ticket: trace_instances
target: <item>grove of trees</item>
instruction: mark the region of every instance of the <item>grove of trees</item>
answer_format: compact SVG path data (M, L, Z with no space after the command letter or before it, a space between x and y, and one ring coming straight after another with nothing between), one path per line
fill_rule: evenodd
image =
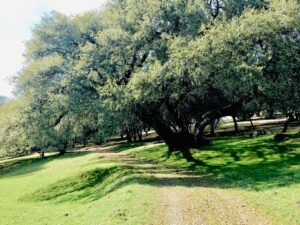
M43 17L41 22L32 29L32 39L26 43L26 63L16 78L16 91L18 100L0 107L0 149L6 153L21 153L33 150L41 152L53 147L63 154L68 146L72 146L77 142L84 144L91 140L100 145L110 136L124 134L129 141L135 138L141 138L141 131L145 128L152 127L167 144L171 153L178 150L188 157L190 148L199 147L206 142L203 134L205 129L224 116L251 116L254 112L263 111L271 115L276 111L288 116L300 112L300 2L295 0L147 0L113 0L108 3L103 10L91 12L76 16L66 16L55 12Z

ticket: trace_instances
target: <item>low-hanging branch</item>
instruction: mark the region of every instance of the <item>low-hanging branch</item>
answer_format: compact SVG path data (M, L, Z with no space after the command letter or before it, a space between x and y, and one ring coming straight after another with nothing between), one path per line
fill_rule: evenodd
M66 110L65 112L61 113L57 118L53 124L49 126L44 128L45 130L55 127L60 124L62 120L68 113Z

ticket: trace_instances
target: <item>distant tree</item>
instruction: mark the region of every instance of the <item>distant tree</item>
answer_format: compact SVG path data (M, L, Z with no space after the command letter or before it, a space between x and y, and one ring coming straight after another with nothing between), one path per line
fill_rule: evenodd
M27 44L26 55L27 63L17 79L17 87L20 95L28 96L29 102L27 107L23 110L24 120L28 130L32 131L31 141L34 146L38 146L42 148L55 147L62 155L68 146L72 144L73 140L78 136L85 136L92 131L95 132L96 128L98 111L94 111L97 107L94 101L98 99L98 93L93 85L93 81L88 77L82 76L80 72L75 69L81 53L80 48L86 44L95 42L95 37L96 33L101 27L101 21L98 13L88 13L74 18L70 18L54 11L53 13L43 18L40 24L34 28L32 38Z
M23 126L22 122L22 118L21 109L27 104L26 99L22 98L18 100L13 100L5 104L0 106L0 156L10 156L10 157L22 155L30 153L27 131Z

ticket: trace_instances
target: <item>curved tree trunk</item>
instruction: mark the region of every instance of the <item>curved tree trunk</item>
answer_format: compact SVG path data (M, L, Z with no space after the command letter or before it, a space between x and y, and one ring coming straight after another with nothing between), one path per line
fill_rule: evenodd
M252 119L253 118L248 119L250 120L251 127L253 128L254 126Z
M232 116L233 121L234 123L235 133L238 133L238 124L236 118L236 116Z
M190 154L189 149L193 148L197 148L209 143L209 141L204 138L204 131L207 126L212 125L212 121L228 115L235 115L239 111L242 106L242 102L241 101L226 106L213 111L209 111L201 116L197 117L191 127L191 122L180 116L176 110L171 107L173 105L166 105L165 108L170 113L170 117L165 119L164 116L160 111L161 104L151 110L142 108L136 113L142 121L150 125L165 142L169 149L170 153L177 151L182 152L183 156L190 160L192 159L192 155ZM233 117L235 121L236 129L237 130L237 125L235 117Z

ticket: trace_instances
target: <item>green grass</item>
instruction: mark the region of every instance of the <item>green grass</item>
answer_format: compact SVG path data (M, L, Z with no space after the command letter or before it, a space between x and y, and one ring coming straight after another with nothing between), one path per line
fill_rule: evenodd
M300 206L300 137L299 133L294 133L288 141L276 143L270 135L253 138L242 136L215 138L210 145L200 149L193 149L192 154L200 163L187 162L179 153L170 156L164 144L122 144L115 147L116 151L131 155L148 161L132 160L131 162L101 157L97 153L77 152L60 157L56 155L48 155L45 161L35 156L25 157L0 161L0 225L48 225L56 224L105 225L126 224L130 225L155 224L157 211L161 210L159 190L163 187L197 187L201 197L206 190L222 190L220 193L230 196L239 196L252 204L257 209L270 217L274 224L300 224L299 210ZM148 175L157 173L162 174L181 173L184 169L202 175L201 178L193 177L177 177L173 175L161 178ZM161 166L149 163L150 161L169 166Z
M236 194L241 196L250 201L272 218L274 223L283 224L300 224L300 215L299 211L300 205L300 134L292 134L292 138L288 141L279 143L273 140L272 136L264 136L255 138L243 137L226 137L213 140L212 144L201 149L193 149L192 152L194 158L202 162L200 165L192 162L188 162L179 154L174 154L168 157L167 147L163 144L158 144L154 146L145 146L129 149L125 152L134 156L168 165L195 171L200 174L205 174L212 180L211 186L217 188L225 189Z
M131 224L143 224L142 218L149 218L144 221L146 225L151 220L154 209L153 196L155 196L155 191L154 187L140 184L133 182L134 173L130 173L135 168L126 168L115 163L103 162L99 155L95 154L78 153L76 154L69 154L63 157L51 156L45 160L41 160L33 157L26 157L9 161L0 162L1 167L6 167L6 171L0 176L0 225L25 225L68 224L72 225L77 224Z

